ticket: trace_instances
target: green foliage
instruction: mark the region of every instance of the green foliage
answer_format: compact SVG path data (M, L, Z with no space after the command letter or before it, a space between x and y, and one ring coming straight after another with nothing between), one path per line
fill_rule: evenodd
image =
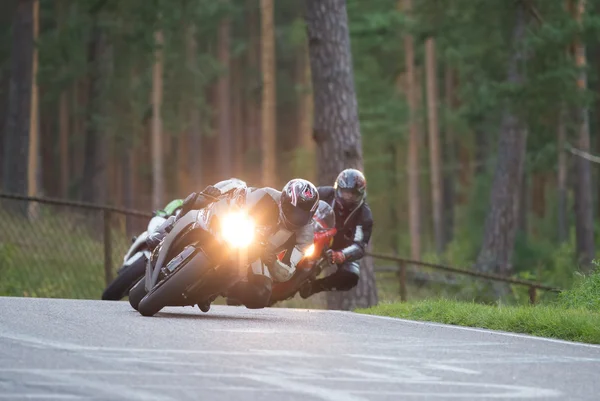
M550 306L494 306L440 299L406 303L396 303L382 304L372 308L357 310L357 312L369 314L403 318L414 320L436 322L448 324L514 332L573 341L600 344L600 313L579 309L569 309Z
M587 276L579 275L577 280L572 289L563 292L558 296L557 304L563 307L570 308L582 308L596 313L600 312L600 270L598 270Z

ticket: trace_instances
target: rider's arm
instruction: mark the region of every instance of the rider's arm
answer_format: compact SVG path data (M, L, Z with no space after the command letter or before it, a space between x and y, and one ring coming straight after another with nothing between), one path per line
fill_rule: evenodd
M319 194L319 198L329 204L331 204L334 198L335 192L332 186L319 186L317 189Z
M366 204L362 206L363 209L360 217L358 220L355 232L354 241L351 245L341 250L344 256L345 262L350 262L358 260L364 257L372 233L373 221L372 214L370 208Z
M295 236L296 242L289 247L281 262L276 258L269 270L275 280L281 282L289 280L294 275L297 266L302 259L306 250L313 244L314 229L311 223L296 231Z

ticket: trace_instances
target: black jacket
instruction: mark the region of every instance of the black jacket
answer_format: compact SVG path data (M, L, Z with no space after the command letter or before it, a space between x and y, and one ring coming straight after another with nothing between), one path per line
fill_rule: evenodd
M335 221L337 232L332 245L331 249L338 251L342 251L346 257L346 261L350 262L361 259L365 254L372 232L373 222L372 213L367 203L365 201L355 209L347 212L342 210L335 201L335 192L332 186L320 186L318 189L320 199L332 206L335 214Z

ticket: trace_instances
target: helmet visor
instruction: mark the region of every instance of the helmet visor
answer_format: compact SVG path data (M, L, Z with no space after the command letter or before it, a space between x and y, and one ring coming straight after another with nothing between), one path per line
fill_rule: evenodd
M345 205L357 205L363 199L363 194L356 189L338 188L336 192L336 196L341 203Z
M287 223L291 224L292 226L299 227L306 225L310 222L315 212L307 211L303 210L298 207L296 207L291 204L286 202L282 206L282 213Z

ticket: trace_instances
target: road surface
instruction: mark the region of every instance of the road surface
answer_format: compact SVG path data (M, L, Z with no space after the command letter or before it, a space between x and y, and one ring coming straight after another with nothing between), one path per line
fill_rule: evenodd
M413 322L341 312L283 309L248 310L241 307L215 306L205 315L196 308L168 308L153 318L142 317L124 302L15 298L0 298L0 400L278 400L329 400L333 401L390 400L600 400L600 347L479 330Z

